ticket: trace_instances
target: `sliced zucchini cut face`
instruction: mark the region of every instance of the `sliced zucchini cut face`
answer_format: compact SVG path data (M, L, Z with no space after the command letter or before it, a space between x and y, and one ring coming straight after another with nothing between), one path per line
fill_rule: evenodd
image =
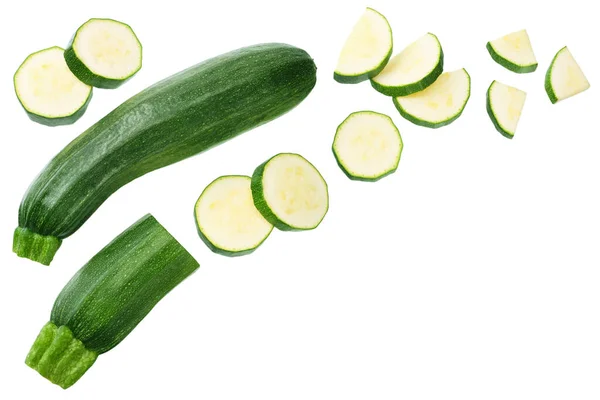
M350 179L365 181L376 181L394 172L397 168L400 160L403 144L400 133L389 116L371 111L362 111L350 114L337 129L333 144L333 152L340 167Z
M462 113L470 97L470 77L466 70L462 69L454 71L443 73L431 86L420 92L408 96L398 97L394 97L394 103L402 116L417 125L432 128L438 128L449 124L457 119Z
M31 119L50 126L74 123L84 113L92 94L92 87L81 82L72 74L64 60L64 50L59 47L52 47L29 55L16 72L14 78L14 84L17 97Z
M521 30L507 35L487 43L487 48L491 56L497 63L514 72L521 73L529 73L535 71L538 65L531 43L529 36L526 30Z
M300 155L291 153L282 153L275 156L257 168L252 176L252 191L255 205L264 217L273 225L282 230L305 230L317 228L327 212L329 200L327 184L319 172L313 165Z
M550 66L546 75L545 86L546 91L550 99L553 103L566 99L582 92L590 88L590 84L580 67L567 47L563 47L556 55Z
M217 179L208 185L199 198L195 206L195 217L199 233L203 240L213 252L224 255L233 256L247 254L253 251L264 242L274 227L259 213L254 204L251 191L251 178L246 176L224 176Z
M406 96L424 89L433 84L443 71L443 53L441 45L438 39L435 35L428 33L416 41L411 44L400 53L393 57L381 72L370 80L374 88L385 95L394 96Z
M107 19L91 19L81 26L76 33L67 51L67 61L74 74L84 82L98 87L109 88L118 86L139 71L142 65L142 46L132 29L127 25L118 21Z
M487 94L487 110L489 115L497 130L503 135L508 138L513 138L526 100L526 93L516 88L494 81L489 88Z
M347 39L343 47L338 60L337 66L334 72L334 79L341 83L358 83L378 74L384 67L387 63L391 55L393 46L392 31L387 19L380 13L368 7L359 20L355 25L350 35Z

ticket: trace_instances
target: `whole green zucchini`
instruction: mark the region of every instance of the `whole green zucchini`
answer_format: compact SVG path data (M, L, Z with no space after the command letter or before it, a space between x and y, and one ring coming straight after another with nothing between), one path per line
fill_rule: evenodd
M199 267L198 263L154 217L146 215L111 242L78 271L63 289L54 303L50 320L41 330L26 359L26 364L54 383L64 388L70 387L92 366L98 355L108 351L121 342L165 295Z
M172 164L224 142L246 131L278 117L295 107L310 93L316 82L316 67L312 59L304 50L285 44L262 44L244 48L221 55L176 74L146 89L129 99L74 140L55 156L30 186L22 201L19 211L19 226L14 233L13 252L48 266L63 240L75 232L111 194L127 183L151 171Z

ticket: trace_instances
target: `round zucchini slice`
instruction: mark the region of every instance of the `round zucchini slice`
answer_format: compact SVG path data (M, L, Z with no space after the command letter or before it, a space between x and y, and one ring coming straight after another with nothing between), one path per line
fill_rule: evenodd
M509 70L518 73L530 73L536 71L538 64L526 29L520 31L511 33L495 40L488 42L486 47L494 61Z
M319 172L313 165L300 155L291 153L280 153L260 165L253 173L251 187L255 206L264 217L268 221L280 230L289 231L308 230L316 228L324 218L328 210L329 203L328 188L326 182Z
M448 125L460 117L470 97L470 76L464 68L456 71L443 73L431 86L420 92L407 96L394 98L394 104L404 118L417 125L430 128L437 128Z
M216 179L205 188L195 205L195 219L200 237L211 250L218 254L229 256L239 256L251 253L263 243L271 233L273 226L259 213L254 204L251 189L251 178L247 176L224 176Z
M400 53L393 57L381 72L376 76L371 79L372 86L382 94L390 96L406 96L423 90L435 82L438 77L443 73L443 61L444 57L441 45L437 37L433 33L428 33L411 44Z
M487 91L487 111L496 129L504 136L510 139L514 137L526 98L526 93L518 89L501 83L494 80Z
M98 19L94 18L86 22L78 29L65 52L65 59L70 69L77 78L88 85L108 89L117 88L137 73L142 68L142 46L131 27L121 22L110 19Z
M547 72L545 79L545 89L550 99L553 104L576 95L590 88L590 84L580 67L567 47L563 47L555 56Z
M381 72L391 57L393 45L392 32L391 28L387 20L383 15L371 8L367 8L355 26L346 41L340 54L337 66L334 72L334 79L341 83L358 83L367 80Z
M399 131L389 116L371 111L360 111L351 114L340 124L336 132L332 148L338 164L344 173L352 180L374 182L396 171L399 163L403 147L402 139Z
M64 61L64 50L59 47L52 47L29 55L14 74L14 86L17 97L30 119L36 122L49 126L54 126L71 124L78 120L84 113L92 97L92 87L81 82L71 72Z

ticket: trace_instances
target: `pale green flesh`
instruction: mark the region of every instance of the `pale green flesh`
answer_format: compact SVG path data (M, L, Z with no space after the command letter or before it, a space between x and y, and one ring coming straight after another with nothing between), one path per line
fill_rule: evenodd
M40 51L29 56L18 69L14 78L15 91L23 107L30 113L51 119L67 117L72 115L85 106L93 88L81 82L71 73L64 59L64 50L58 46Z
M80 27L73 42L73 48L81 62L94 74L108 79L123 80L128 78L134 74L141 68L142 58L142 47L134 32L128 25L114 20L106 19L92 19Z
M300 156L293 154L282 154L269 161L265 167L262 180L263 186L263 194L266 202L272 212L279 220L292 227L300 229L312 229L319 225L328 210L328 192L326 183L315 167Z
M195 215L198 227L207 240L216 248L228 252L235 253L244 252L258 247L271 233L273 226L265 220L256 208L253 201L251 190L251 178L246 176L225 176L217 179L207 186L196 203L195 210Z
M370 74L377 70L387 62L393 46L392 33L389 23L383 15L372 9L367 8L355 26L346 41L340 54L335 72L336 75L351 77L355 77Z
M333 151L340 165L348 175L366 180L375 180L396 170L400 160L403 144L399 131L392 121L388 116L374 112L364 111L351 114L339 127L334 138Z
M526 30L523 30L514 32L497 39L489 42L495 53L505 61L517 67L526 68L531 68L537 65L537 60L534 53L529 36Z
M490 87L488 93L489 99L488 99L493 117L503 131L510 136L514 136L516 132L517 128L526 99L526 93L516 88L494 81Z
M415 84L423 80L434 71L439 64L443 56L441 46L436 36L432 34L426 34L408 46L403 51L392 58L380 74L379 74L371 80L381 86L393 88L398 87L403 87Z
M463 111L470 97L470 75L463 69L444 73L430 86L421 92L410 95L395 98L396 105L401 109L402 114L406 117L411 117L411 121L416 123L420 121L425 125L442 125L452 121L458 117Z
M590 88L590 84L580 67L567 47L558 52L550 68L547 80L549 84L556 101L560 101L576 95Z

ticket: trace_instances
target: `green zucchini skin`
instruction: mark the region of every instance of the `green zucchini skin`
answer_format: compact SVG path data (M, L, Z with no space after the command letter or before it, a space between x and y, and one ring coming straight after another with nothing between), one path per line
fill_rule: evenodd
M166 294L199 268L199 264L153 216L146 215L116 238L92 258L85 266L81 268L65 286L54 303L49 323L43 328L27 356L26 363L52 382L66 388L77 381L93 363L97 356L110 350L122 341Z
M509 70L513 72L522 74L526 73L530 73L536 71L538 66L537 63L532 65L526 66L521 66L514 63L506 59L496 52L490 42L488 42L486 47L491 57L495 62Z
M437 122L431 122L420 119L414 116L406 111L394 96L393 100L394 105L403 118L404 118L415 125L433 129L437 129L448 125L457 120L461 116L469 101L471 96L471 78L469 74L465 70L469 83L469 90L468 95L460 112L448 119L443 121Z
M273 43L251 46L224 54L187 69L148 88L129 99L74 140L55 156L30 186L22 201L19 211L19 226L40 235L63 239L74 233L110 195L127 183L151 171L174 163L209 149L253 128L272 120L293 109L309 94L316 83L316 67L311 57L303 50L289 45ZM19 255L36 260L37 256L27 251L28 243L21 243ZM15 232L15 241L22 239Z
M36 114L31 112L27 110L19 98L19 101L26 113L26 114L31 121L50 127L54 127L74 124L78 120L84 115L91 101L93 93L93 89L89 95L86 101L77 111L72 114L68 116L55 118L51 118Z
M495 81L493 81L487 91L486 96L486 110L496 130L503 136L509 139L513 139L514 135L504 129L501 125L496 118L492 109L491 100L490 98L491 90Z
M320 224L327 213L329 206L328 204L324 215L317 225L311 228L300 228L290 225L279 219L270 207L264 195L263 177L266 166L270 161L279 156L286 154L294 154L292 153L281 153L277 154L258 166L253 173L251 179L251 189L255 205L258 210L268 222L276 228L282 231L286 231L290 232L295 231L315 230ZM327 183L318 170L307 160L300 156L318 172L322 181L324 182L327 188Z
M440 44L440 57L438 62L434 68L429 73L429 74L419 81L408 84L403 86L395 87L383 85L372 79L370 81L373 88L384 95L396 97L401 96L407 96L422 91L434 83L443 72L444 68L444 53Z
M350 75L343 75L339 74L334 71L334 80L339 83L344 84L357 84L370 79L378 75L385 67L391 58L393 51L391 47L386 57L377 68L364 74L348 76Z
M133 77L142 67L141 62L137 69L125 79L114 79L95 74L80 60L73 46L76 37L79 32L86 24L93 20L89 20L80 27L72 38L65 50L64 56L68 67L75 76L81 81L87 85L105 89L114 89L119 87ZM110 19L101 19L97 18L94 20L107 20L114 21L126 26L133 34L135 37L141 49L142 45L131 27L123 22Z
M559 100L552 86L551 78L552 76L552 71L557 58L565 48L566 46L561 48L553 58L547 71L545 75L544 86L546 92L552 104L556 104Z

